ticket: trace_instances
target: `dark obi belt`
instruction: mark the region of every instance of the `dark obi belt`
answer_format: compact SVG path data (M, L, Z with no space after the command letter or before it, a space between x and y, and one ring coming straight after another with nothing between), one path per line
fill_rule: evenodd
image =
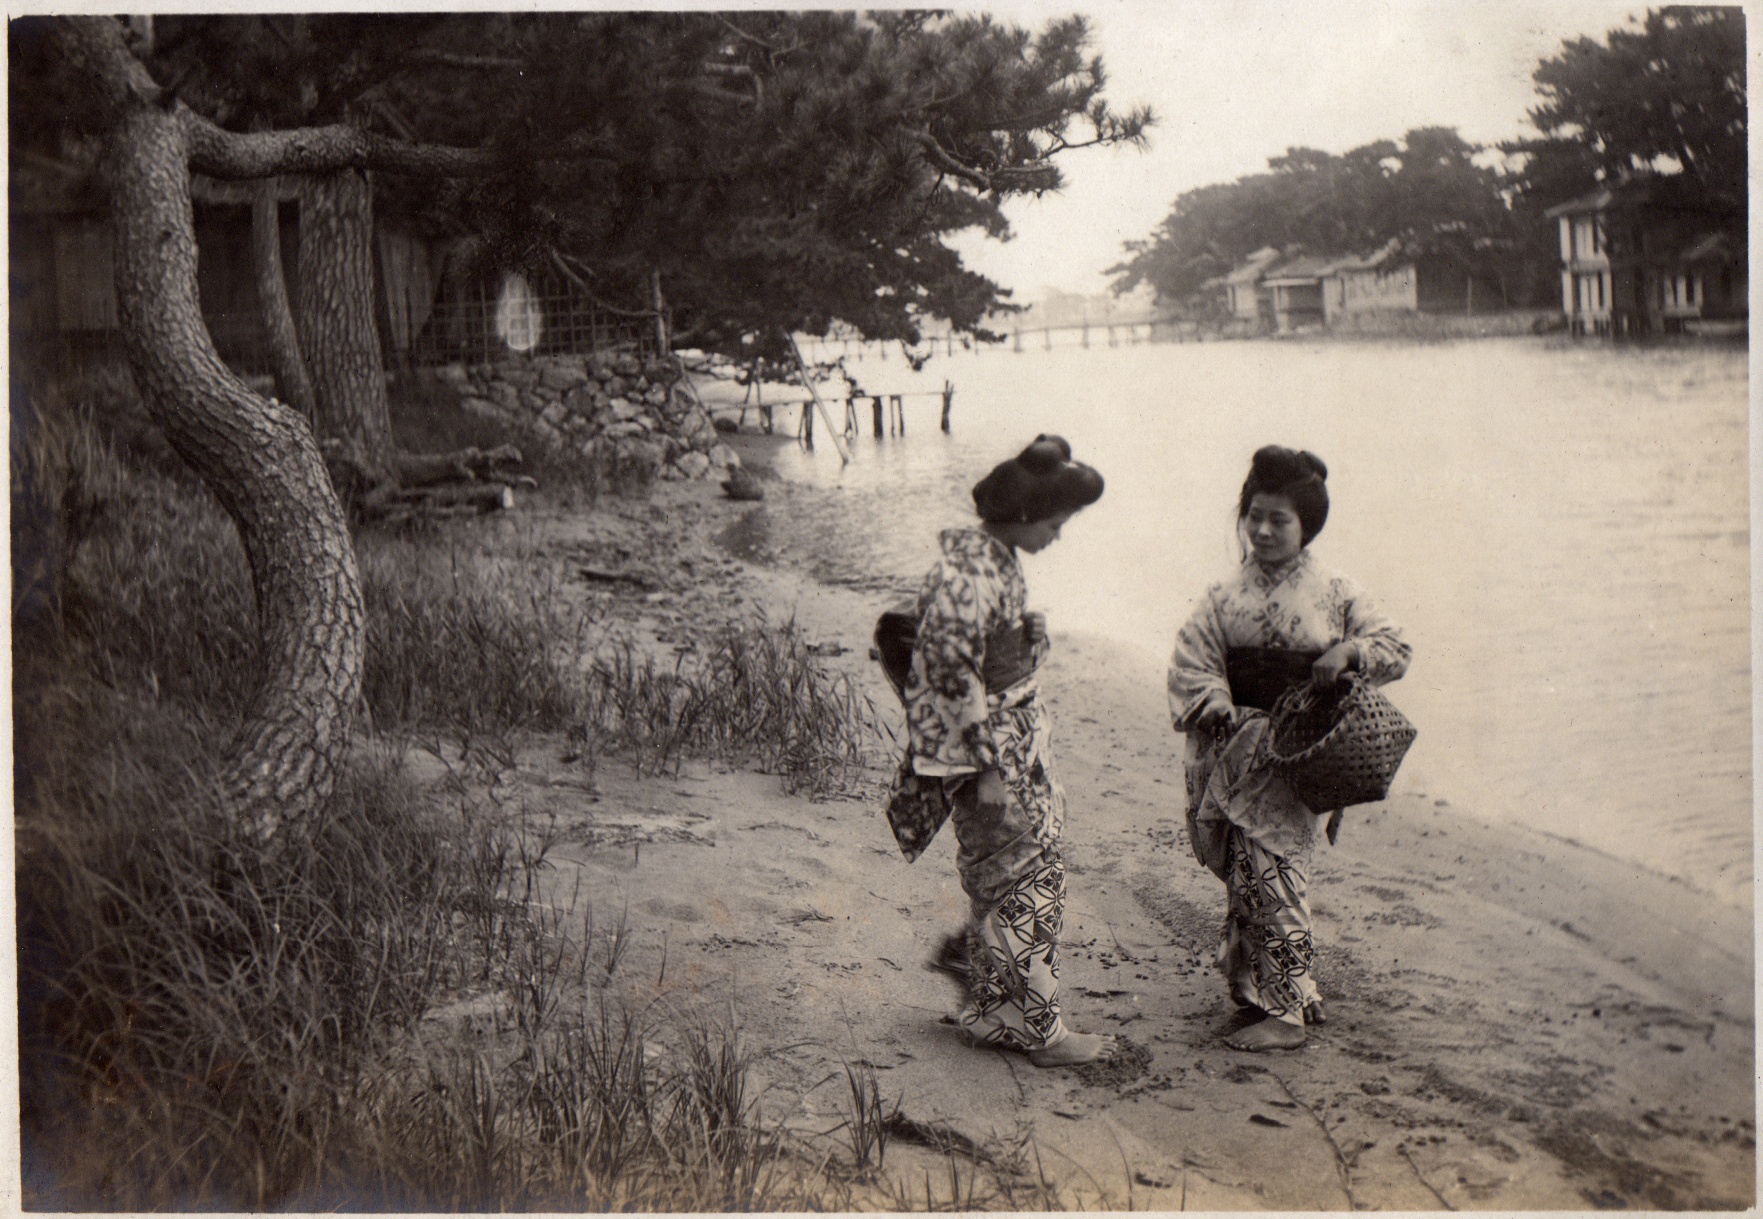
M1033 645L1029 643L1020 623L1010 623L987 635L982 666L982 680L988 694L999 694L1031 675L1035 669ZM902 698L916 644L917 620L907 607L883 613L873 638L886 678Z
M1230 647L1226 654L1226 669L1233 704L1269 711L1286 690L1311 680L1313 663L1321 656L1322 652L1256 647Z

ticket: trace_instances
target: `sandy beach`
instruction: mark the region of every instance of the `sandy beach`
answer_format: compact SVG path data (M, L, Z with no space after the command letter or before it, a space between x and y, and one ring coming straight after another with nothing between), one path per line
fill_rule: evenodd
M1350 810L1337 846L1319 845L1312 891L1328 1020L1299 1052L1255 1055L1221 1044L1235 1012L1210 961L1224 910L1223 886L1192 858L1183 828L1180 744L1166 723L1159 658L1054 621L1054 654L1043 675L1068 804L1065 1011L1074 1027L1118 1033L1127 1052L1109 1067L1040 1070L1013 1054L973 1050L946 1020L959 996L923 963L965 912L948 829L915 864L901 859L881 814L881 787L893 758L880 746L864 798L818 802L785 793L777 777L688 765L677 778L639 779L614 760L585 776L567 741L527 739L517 759L523 805L558 822L548 881L554 899L628 922L630 947L610 985L629 1003L731 1012L756 1063L765 1118L809 1137L837 1129L849 1104L844 1064L869 1063L900 1117L870 1204L1009 1209L1047 1204L1094 1209L1744 1209L1756 1202L1751 912L1570 840L1485 821L1426 792ZM592 591L642 646L667 649L734 613L794 620L898 729L899 712L866 649L887 592L820 585L755 545L726 547L754 506L724 501L713 484L663 483L645 503L606 503L592 516L538 517L532 525L551 554L629 553L649 567L653 585ZM742 437L749 463L763 470L764 441Z

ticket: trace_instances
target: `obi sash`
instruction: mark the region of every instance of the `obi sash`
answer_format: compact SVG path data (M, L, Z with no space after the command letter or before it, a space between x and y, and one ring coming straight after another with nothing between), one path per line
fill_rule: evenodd
M1035 670L1034 651L1019 621L999 628L987 636L981 674L987 695L997 695L1029 677ZM915 647L918 619L909 609L902 608L882 613L873 634L876 652L886 677L898 696L903 696Z
M1303 684L1311 679L1313 664L1322 652L1258 647L1230 647L1226 654L1226 672L1233 704L1270 712L1280 696L1291 687Z

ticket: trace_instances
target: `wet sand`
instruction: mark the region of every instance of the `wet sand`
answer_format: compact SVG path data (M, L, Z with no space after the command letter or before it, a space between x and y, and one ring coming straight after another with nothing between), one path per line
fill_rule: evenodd
M610 764L584 784L557 742L530 741L520 761L529 804L557 813L562 837L549 883L561 901L586 892L602 920L628 905L632 946L615 982L630 1001L733 1012L764 1084L764 1115L831 1149L848 1103L843 1064L865 1060L906 1118L867 1205L944 1203L963 1180L1016 1183L988 1206L1040 1206L1035 1164L1063 1206L1110 1209L1427 1209L1750 1208L1755 1200L1751 914L1639 866L1520 826L1492 824L1421 791L1349 811L1338 846L1318 845L1313 896L1328 1022L1297 1052L1250 1055L1221 1044L1235 1012L1210 961L1224 910L1223 886L1194 860L1184 838L1179 748L1163 711L1159 658L1053 623L1054 655L1043 675L1070 812L1065 841L1070 880L1063 987L1072 1025L1122 1035L1130 1053L1114 1068L1038 1070L1013 1054L973 1050L944 1019L958 1004L952 985L922 963L965 913L947 829L916 864L899 857L879 808L885 757L865 798L818 803L784 794L776 777L689 767L679 779L639 780ZM701 485L671 484L618 519L541 522L564 547L624 531L680 564L665 589L619 607L637 632L665 644L730 613L761 606L775 621L793 617L899 727L899 712L867 653L868 633L889 592L820 585L796 572L743 560L766 557L761 518Z

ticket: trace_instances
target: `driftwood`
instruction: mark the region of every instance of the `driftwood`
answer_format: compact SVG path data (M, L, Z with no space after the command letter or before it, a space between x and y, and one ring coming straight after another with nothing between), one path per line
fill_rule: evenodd
M583 567L580 571L581 576L589 582L604 583L623 583L645 590L654 589L658 583L651 574L634 571L612 571Z
M370 470L366 463L344 443L328 440L322 444L334 486L350 488L351 513L357 522L396 524L421 516L455 516L511 509L514 505L513 484L536 488L536 481L504 469L523 460L519 449L508 443L486 451L473 447L442 454L398 453L393 456L390 476Z
M523 459L519 449L511 444L504 444L486 451L473 447L443 454L399 453L394 458L395 472L401 487L408 489L455 482L496 481L509 481L509 477L501 467L521 464Z
M418 517L447 517L482 514L513 508L514 502L513 489L506 483L479 482L422 488L379 489L375 494L356 501L355 510L359 520L383 524L397 524Z

